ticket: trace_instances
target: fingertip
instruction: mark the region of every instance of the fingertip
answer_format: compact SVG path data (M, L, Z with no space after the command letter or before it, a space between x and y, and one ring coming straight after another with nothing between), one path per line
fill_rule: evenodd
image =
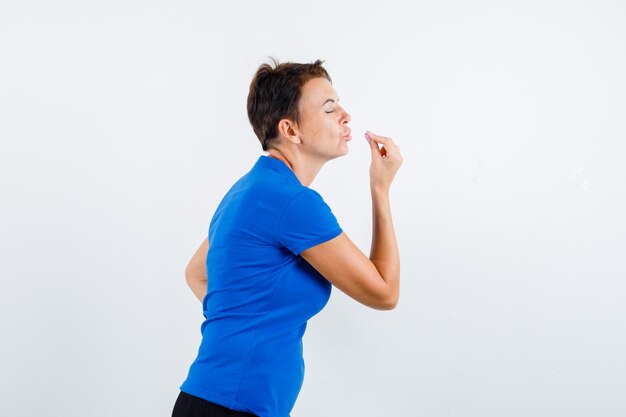
M380 136L368 130L369 131L366 131L368 136L371 139L378 141L378 140L380 137Z

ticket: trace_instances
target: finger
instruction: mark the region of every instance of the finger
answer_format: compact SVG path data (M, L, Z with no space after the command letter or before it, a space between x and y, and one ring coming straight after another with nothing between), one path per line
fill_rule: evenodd
M366 135L372 138L372 142L376 142L378 148L378 143L381 143L379 152L382 157L386 158L390 156L390 154L399 154L399 148L391 138L378 135L374 134L368 130Z
M371 152L373 157L380 156L381 154L378 143L375 139L374 141L373 138L370 132L365 132L365 137L369 144Z
M392 139L388 137L386 137L379 135L373 133L369 131L366 131L366 133L369 137L378 142L382 144L393 143L394 143Z

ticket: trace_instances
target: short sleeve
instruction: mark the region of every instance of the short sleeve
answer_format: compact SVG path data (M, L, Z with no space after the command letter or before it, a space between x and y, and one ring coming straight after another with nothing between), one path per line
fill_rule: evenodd
M297 255L305 250L338 236L343 232L330 208L316 191L306 187L292 199L285 208L278 222L277 234L278 242Z

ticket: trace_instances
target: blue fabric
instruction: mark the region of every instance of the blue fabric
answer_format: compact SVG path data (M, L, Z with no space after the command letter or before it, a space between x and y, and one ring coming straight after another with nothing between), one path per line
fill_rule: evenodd
M202 340L197 357L191 366L187 378L180 388L185 392L232 409L252 413L262 417L288 417L303 383L304 371L302 340L308 320L325 306L330 296L332 285L299 255L302 251L338 236L342 231L333 213L318 193L302 185L291 169L280 160L263 155L249 172L233 185L220 203L209 225L209 250L207 258L208 291L203 301L204 321L201 326Z

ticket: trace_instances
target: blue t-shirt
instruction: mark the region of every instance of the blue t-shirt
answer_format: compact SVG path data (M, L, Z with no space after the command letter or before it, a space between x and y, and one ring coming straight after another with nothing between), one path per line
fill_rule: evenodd
M304 371L302 339L308 320L325 306L330 296L332 285L299 255L302 251L338 236L342 231L333 213L318 193L302 185L292 170L280 160L262 155L249 172L233 185L220 203L209 225L209 250L207 258L208 291L203 301L204 321L201 326L202 340L197 357L191 366L187 378L180 388L187 393L235 410L256 414L260 417L288 417L303 383Z

